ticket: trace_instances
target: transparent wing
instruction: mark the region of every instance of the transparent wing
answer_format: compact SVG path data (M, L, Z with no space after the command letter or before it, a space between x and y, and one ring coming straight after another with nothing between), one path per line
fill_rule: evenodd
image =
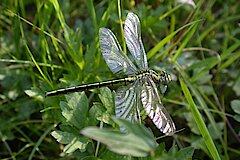
M131 84L127 86L123 86L119 88L116 92L115 103L116 108L115 111L117 117L125 119L130 121L133 122L141 123L140 116L140 107L139 94L137 94L136 89L136 81L135 84Z
M122 74L131 75L137 72L137 68L136 67L129 59L124 53L121 48L115 36L112 32L112 31L106 28L100 28L99 33L100 45L103 56L108 66L114 74Z
M140 22L137 15L136 15L132 13L128 13L127 18L125 22L124 30L124 34L127 45L128 48L136 63L140 70L147 70L148 68L147 58L141 38L141 33Z
M150 77L145 77L145 79L143 79L143 87L141 93L141 99L143 107L150 118L156 126L156 127L160 129L161 132L168 135L172 135L176 129L173 121L163 105L162 105L158 92L156 85Z

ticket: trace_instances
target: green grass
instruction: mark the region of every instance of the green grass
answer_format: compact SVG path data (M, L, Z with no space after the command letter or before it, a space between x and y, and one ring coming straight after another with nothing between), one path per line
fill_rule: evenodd
M190 6L171 1L135 1L98 1L59 1L55 0L45 1L10 1L4 0L0 5L0 75L1 79L0 84L0 104L1 115L0 119L1 159L64 159L68 158L77 159L195 159L237 159L240 154L240 124L240 100L240 74L239 70L240 44L239 12L240 2L236 0L228 1L198 1L195 10ZM100 27L106 27L113 30L124 50L127 50L122 31L127 12L133 12L139 16L141 23L142 37L149 63L149 67L157 71L164 69L174 77L162 99L164 104L174 121L178 131L173 137L166 137L145 119L145 125L135 125L123 120L114 118L114 91L118 86L93 90L85 92L46 98L44 92L77 84L83 84L108 80L115 78L103 60L99 45L98 31ZM118 131L119 126L123 126L128 129L129 134L125 135Z

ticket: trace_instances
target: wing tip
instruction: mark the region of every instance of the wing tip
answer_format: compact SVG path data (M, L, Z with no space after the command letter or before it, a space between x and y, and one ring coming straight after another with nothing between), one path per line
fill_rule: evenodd
M169 136L173 136L176 130L174 123L173 122L170 126L170 124L166 126L164 127L166 128L161 128L160 130L165 134Z
M127 15L127 17L134 17L138 19L138 17L135 13L131 12L130 11Z

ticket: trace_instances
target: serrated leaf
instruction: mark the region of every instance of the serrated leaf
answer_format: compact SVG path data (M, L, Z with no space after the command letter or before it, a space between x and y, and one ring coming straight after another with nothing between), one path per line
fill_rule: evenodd
M98 120L103 122L107 124L109 124L113 126L114 126L114 123L111 118L113 116L111 115L110 114L105 112L106 113L104 113L99 117L97 117Z
M66 153L71 153L78 149L82 152L84 152L86 150L87 142L85 139L81 138L79 138L75 137L69 144L64 147L63 151Z
M70 143L75 136L74 135L74 134L68 132L58 131L54 131L52 132L51 133L51 134L59 143L66 144Z
M103 106L107 109L107 113L112 114L110 115L114 115L114 111L115 107L113 95L110 89L106 87L104 87L100 89L100 94L98 95L100 99L103 104Z
M194 147L190 147L182 148L182 149L178 151L178 147L175 145L174 144L168 152L166 152L164 143L162 143L158 146L154 159L168 160L172 159L177 160L190 160L192 158L194 151Z
M115 119L114 117L114 121L119 124L124 126L128 130L128 134L124 134L119 131L117 131L109 129L100 129L96 127L88 127L82 130L81 133L91 138L107 145L110 150L119 154L135 156L140 157L144 157L148 155L151 152L156 149L157 145L151 132L146 128L137 124L132 124L132 123L122 119Z
M88 102L88 100L84 92L80 93L75 93L68 95L66 95L67 102L63 102L63 101L60 102L60 106L62 111L62 114L65 118L67 122L76 127L79 129L81 129L87 125L88 123L88 118L87 116L89 107Z
M235 100L231 101L231 106L235 113L240 114L240 100Z
M96 126L98 122L102 120L98 118L101 117L103 115L104 109L101 103L94 103L92 107L90 108L89 113L89 125L95 126L95 124Z
M62 131L71 133L77 135L79 135L79 129L76 128L68 124L65 124L63 123L59 125L59 129Z
M67 144L64 148L63 152L64 151L66 153L71 153L78 149L83 152L84 151L86 150L87 143L88 143L86 139L82 137L79 137L79 136L72 133L59 131L53 131L51 134L58 142L63 144Z
M194 148L192 147L188 147L184 148L177 152L176 157L177 160L188 160L192 158L194 152Z

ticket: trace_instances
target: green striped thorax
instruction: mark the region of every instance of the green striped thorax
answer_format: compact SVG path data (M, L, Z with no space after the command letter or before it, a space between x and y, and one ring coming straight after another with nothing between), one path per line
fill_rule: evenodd
M150 73L154 82L158 84L161 84L166 85L171 81L171 77L170 74L169 74L164 71L160 71L160 73L158 73L152 70L149 70Z
M171 81L171 77L170 74L166 73L166 72L161 70L160 73L158 73L153 70L147 70L139 72L136 76L133 76L129 77L129 81L130 79L135 81L136 79L140 79L145 76L150 76L156 84L159 84L166 85ZM134 79L131 78L135 77L134 78Z

